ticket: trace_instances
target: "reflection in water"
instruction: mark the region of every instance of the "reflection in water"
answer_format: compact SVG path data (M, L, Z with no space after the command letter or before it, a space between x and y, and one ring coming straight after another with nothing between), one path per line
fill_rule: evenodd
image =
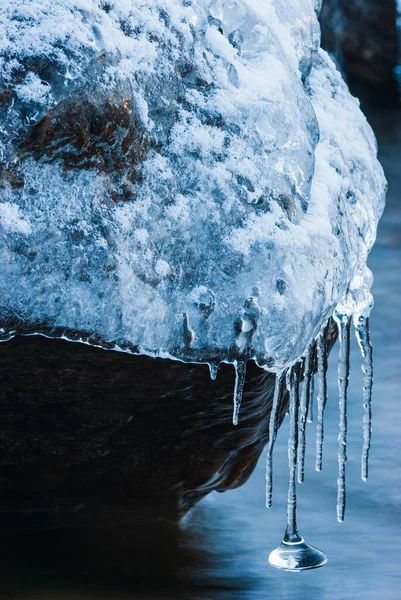
M147 515L141 526L115 522L102 528L61 529L49 531L32 530L18 534L3 532L0 541L1 563L0 598L7 600L61 600L190 599L236 600L298 599L375 600L382 597L393 600L401 598L401 578L399 568L399 541L401 533L401 435L401 404L399 400L401 385L401 278L401 204L398 197L401 181L399 162L401 143L401 114L395 111L376 112L370 116L379 136L381 156L390 183L389 204L380 226L378 242L369 261L376 278L374 290L376 305L372 318L372 336L375 348L374 430L368 483L362 483L360 476L360 460L362 444L362 386L361 357L357 345L353 340L351 352L352 365L348 399L347 515L343 524L339 525L336 518L337 440L338 413L337 363L334 351L330 360L325 447L325 465L322 473L315 472L314 439L316 423L307 425L307 445L305 467L305 483L299 487L299 512L305 535L329 555L329 563L325 569L296 575L276 571L268 566L268 554L282 534L286 516L286 499L288 479L287 434L288 423L284 423L276 445L273 508L265 510L265 460L263 456L251 480L241 489L221 495L213 493L190 512L178 528Z

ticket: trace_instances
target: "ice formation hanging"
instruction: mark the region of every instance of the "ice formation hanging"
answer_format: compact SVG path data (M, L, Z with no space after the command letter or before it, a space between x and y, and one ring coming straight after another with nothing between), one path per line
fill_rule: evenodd
M287 516L287 527L282 541L276 549L270 554L269 561L272 566L289 571L301 571L320 567L327 563L327 557L323 552L307 543L298 531L297 518L296 472L299 484L304 481L304 472L306 437L306 426L308 419L308 413L313 401L313 390L312 385L315 361L317 366L318 388L318 414L316 438L316 470L320 471L323 465L324 419L324 409L327 398L326 374L327 370L328 340L332 324L329 322L318 335L316 342L308 348L302 361L298 361L288 370L276 376L276 384L269 426L269 441L267 449L266 476L266 505L269 509L272 505L273 478L273 451L277 435L280 408L283 398L283 382L286 378L289 397L290 432L288 441L289 477ZM350 370L350 337L352 321L354 319L355 333L361 350L363 361L363 443L361 465L361 479L367 481L369 453L371 443L372 419L371 405L372 399L373 371L372 345L370 340L369 315L373 300L366 289L364 309L361 313L356 310L357 305L355 296L349 295L344 302L340 303L334 315L334 321L337 325L339 342L338 378L339 398L338 468L337 491L337 521L342 522L345 516L346 500L347 424L347 398ZM300 392L300 382L303 377L303 384ZM362 292L358 289L357 296Z

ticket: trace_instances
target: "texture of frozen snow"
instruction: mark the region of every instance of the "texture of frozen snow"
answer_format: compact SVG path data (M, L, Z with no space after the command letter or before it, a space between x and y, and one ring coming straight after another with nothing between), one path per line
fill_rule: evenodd
M5 333L35 331L81 339L112 348L197 362L233 361L254 358L269 370L280 370L302 355L340 302L351 312L365 313L371 302L366 264L384 202L385 180L376 156L376 143L370 127L328 55L321 50L317 13L320 2L301 0L1 0L0 27L0 325ZM93 161L72 168L60 147L79 158L79 150L67 139L56 139L49 152L24 152L24 142L32 127L57 107L65 106L64 117L73 104L126 107L131 124L118 128L119 144L132 128L143 151L134 170L127 159L115 168L114 150L101 143L102 166Z

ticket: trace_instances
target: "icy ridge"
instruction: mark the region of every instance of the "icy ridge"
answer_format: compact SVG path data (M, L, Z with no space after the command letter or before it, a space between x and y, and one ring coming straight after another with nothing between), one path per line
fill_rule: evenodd
M113 348L188 361L216 363L223 361L236 363L252 358L269 370L279 372L303 356L341 300L353 312L365 314L371 304L369 272L365 266L384 204L385 182L371 129L328 55L319 48L318 3L311 0L229 0L117 0L3 0L0 18L0 249L3 267L0 274L0 321L5 339L16 332L41 331L51 335L87 332L77 339ZM96 145L96 159L85 157L75 143L79 133L62 128L76 117L74 101L102 112L105 105L128 120L124 127L117 127L114 142L119 149L127 139L134 153ZM29 141L31 132L49 112L53 115L55 139L47 153Z

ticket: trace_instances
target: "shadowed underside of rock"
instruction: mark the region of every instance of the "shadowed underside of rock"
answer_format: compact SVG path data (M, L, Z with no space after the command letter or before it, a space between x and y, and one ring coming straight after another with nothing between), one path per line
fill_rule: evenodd
M0 346L0 392L3 420L0 436L0 508L3 512L56 514L62 512L64 517L76 511L76 518L87 518L86 511L105 510L105 506L129 506L137 508L139 504L155 504L162 510L176 515L184 513L196 502L213 490L225 491L243 484L253 470L268 436L268 419L271 407L275 378L249 363L240 423L236 429L232 424L232 396L235 370L227 365L221 365L217 380L212 382L206 365L188 365L173 361L125 355L67 342L31 337L15 339Z

